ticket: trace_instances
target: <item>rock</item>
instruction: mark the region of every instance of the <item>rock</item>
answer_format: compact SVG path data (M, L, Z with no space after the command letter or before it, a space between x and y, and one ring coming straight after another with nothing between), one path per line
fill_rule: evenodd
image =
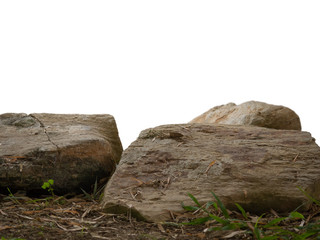
M268 104L266 103L254 101L250 101L239 105L232 103L215 107L206 112L192 120L190 123L210 123L234 125L250 125L269 128L291 130L301 130L301 125L299 117L296 113L287 107Z
M54 189L57 194L58 192L65 193L71 191L81 191L80 188L87 189L97 180L108 177L113 173L117 163L120 159L122 152L122 146L118 134L116 123L114 119L111 115L87 115L31 114L17 114L10 113L0 115L0 188L5 188L30 191L41 189L42 183L50 179L54 180Z
M250 126L219 125L209 124L183 124L179 125L166 125L142 131L138 139L129 146L124 153L116 171L106 186L102 206L106 212L120 213L129 212L138 219L156 222L172 220L169 213L182 213L181 201L187 205L192 203L187 193L193 194L202 204L213 200L212 191L231 209L235 208L234 202L240 203L247 211L259 214L273 209L279 212L287 212L292 211L303 203L307 203L307 200L297 187L300 187L319 199L320 195L320 149L308 132L285 130L279 130Z

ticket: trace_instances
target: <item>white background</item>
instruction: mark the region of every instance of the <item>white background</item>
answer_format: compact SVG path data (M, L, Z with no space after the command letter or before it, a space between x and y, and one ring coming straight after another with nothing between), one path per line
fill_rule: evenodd
M240 103L251 100L255 100L290 107L300 116L303 130L311 132L315 138L320 139L319 115L320 45L320 1L283 1L279 0L257 1L233 0L215 1L134 0L126 1L70 1L66 0L42 1L0 1L0 113L11 112L21 112L76 113L89 114L106 113L115 116L124 147L128 146L143 129L169 123L185 123L212 107L230 102Z

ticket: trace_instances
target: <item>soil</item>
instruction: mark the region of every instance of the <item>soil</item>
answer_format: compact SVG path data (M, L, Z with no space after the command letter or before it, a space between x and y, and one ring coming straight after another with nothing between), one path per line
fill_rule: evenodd
M56 196L52 197L48 196L42 196L42 198L30 198L23 195L15 194L10 196L0 195L0 235L1 239L11 240L24 239L32 240L55 239L68 239L72 240L93 239L121 239L158 240L173 239L177 240L208 239L219 239L218 235L212 232L208 233L204 233L205 226L183 226L176 224L159 224L137 221L129 216L112 214L108 214L102 211L98 202L94 200L87 200L84 195L80 195L69 198ZM242 238L246 240L252 238Z
M19 193L12 195L0 195L0 236L1 240L16 240L21 239L25 240L62 239L74 240L103 239L158 240L165 240L169 239L180 240L191 240L198 239L202 240L211 239L253 239L253 237L244 231L218 231L206 232L205 230L209 226L203 225L192 226L177 224L177 222L159 224L137 221L129 216L125 215L109 214L102 211L98 201L91 199L87 199L85 195L69 196L44 196L36 198L31 198ZM317 210L311 216L319 215L319 208Z

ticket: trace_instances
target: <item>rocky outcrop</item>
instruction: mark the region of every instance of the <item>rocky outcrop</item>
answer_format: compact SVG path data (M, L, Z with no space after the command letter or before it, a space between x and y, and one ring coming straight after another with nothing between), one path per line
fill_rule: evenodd
M320 198L320 149L309 133L299 131L279 130L250 126L243 126L204 124L184 124L182 125L166 125L142 131L138 139L130 145L124 153L116 171L106 186L102 206L106 211L115 213L128 212L139 219L156 222L170 220L172 215L182 211L181 203L193 204L186 193L192 193L202 204L213 199L210 191L215 192L230 210L235 207L235 201L252 213L261 213L273 209L279 212L290 212L305 202L304 208L308 208L307 198L296 187L300 187L315 197Z
M239 105L232 103L215 107L206 112L192 120L190 123L209 123L235 125L250 125L269 128L291 130L301 130L301 125L299 117L296 113L287 107L268 104L266 103L254 101L250 101Z
M43 114L14 114L10 113L0 115L0 188L22 189L29 191L41 189L41 184L49 179L55 179L54 188L56 192L80 191L80 188L87 189L98 179L105 178L109 176L113 173L117 163L120 159L122 152L122 146L119 138L116 124L114 118L110 115L85 115Z

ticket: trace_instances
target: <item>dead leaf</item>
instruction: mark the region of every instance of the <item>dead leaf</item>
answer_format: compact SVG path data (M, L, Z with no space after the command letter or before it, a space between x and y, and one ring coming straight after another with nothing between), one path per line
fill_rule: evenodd
M10 162L14 162L18 160L22 160L27 158L23 156L3 156L4 160Z
M247 224L251 231L254 232L254 228L252 224L249 222Z
M198 238L203 239L204 239L206 235L204 234L206 233L198 233L197 236Z
M161 232L164 233L166 232L162 225L163 224L158 223L160 224L157 224L158 227Z
M299 227L303 227L305 223L305 219L304 221L303 219L299 225Z
M138 186L140 186L144 184L147 184L141 180L140 180L136 178L133 177L131 178L139 183Z
M35 219L27 216L21 215L16 213L16 215L22 218L24 218L29 220L33 220Z
M0 209L0 213L3 215L9 215L7 214Z
M204 173L207 174L207 173L210 169L215 163L217 161L213 160L209 165L205 171Z
M175 217L172 211L169 211L170 217L171 215L172 220L176 221Z
M231 238L237 235L246 232L243 230L241 231L235 231L221 238L226 239Z
M88 208L87 208L83 214L82 213L81 219L82 221L84 217L92 210L92 206Z
M79 227L82 225L80 223L72 221L68 222L66 222L67 224L75 227L77 227L75 226Z
M7 229L9 229L13 227L11 226L5 225L7 226L0 226L0 231Z
M58 209L54 211L58 212L67 213L71 213L71 214L80 216L79 212L75 210L63 209Z
M92 232L92 234L90 231L90 235L94 238L103 239L111 239L108 237L104 237Z
M28 215L33 215L34 214L44 212L41 210L34 210L30 211L24 211L21 213Z
M271 209L270 212L277 218L279 218L279 216L277 212L275 210Z
M255 223L259 220L259 216L250 216L251 220L251 223Z

